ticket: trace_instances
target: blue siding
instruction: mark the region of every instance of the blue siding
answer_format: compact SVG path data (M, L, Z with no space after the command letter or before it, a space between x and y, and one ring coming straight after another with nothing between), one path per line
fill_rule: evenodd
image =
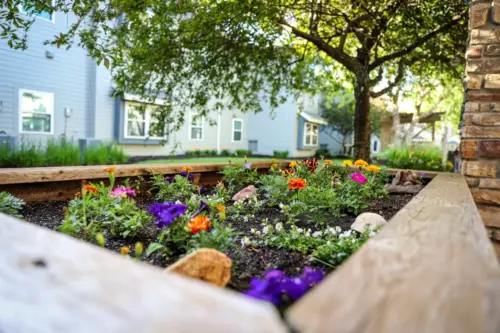
M304 149L303 141L304 133L304 126L306 122L304 118L303 117L299 117L298 121L297 136L297 149ZM307 149L311 149L309 146Z

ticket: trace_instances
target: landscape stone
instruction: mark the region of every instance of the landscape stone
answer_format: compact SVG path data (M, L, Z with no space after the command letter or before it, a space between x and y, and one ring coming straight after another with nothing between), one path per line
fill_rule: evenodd
M231 270L232 262L230 258L225 254L213 249L203 248L190 254L176 262L172 265L166 268L166 271L170 273L174 273L201 280L221 287L225 287L231 279Z
M387 222L381 215L375 213L371 213L367 212L368 213L363 213L358 216L355 221L351 226L351 229L359 232L362 233L365 231L367 226L374 226L379 227L383 226L388 223Z
M237 193L233 196L232 200L236 202L242 200L257 196L257 192L255 187L252 185L250 185L245 188Z

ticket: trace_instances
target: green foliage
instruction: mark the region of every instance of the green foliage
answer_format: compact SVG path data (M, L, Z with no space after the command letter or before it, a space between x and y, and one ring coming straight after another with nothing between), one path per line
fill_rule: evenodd
M110 195L114 183L112 178L110 187L103 184L88 184L92 188L96 190L82 189L81 197L77 197L69 202L64 223L59 228L60 231L75 236L80 234L84 240L91 241L96 240L96 235L100 232L114 236L129 237L133 237L151 221L151 216L137 207L134 200L130 199L122 198Z
M257 180L258 176L257 170L250 167L240 164L231 164L222 169L221 174L223 175L222 180L226 186L229 192L233 194L239 191L248 185L254 184Z
M283 159L287 159L289 155L289 151L273 151L273 156L274 158Z
M16 217L21 218L20 212L22 209L25 203L22 199L18 198L11 194L7 192L0 192L0 213L6 214L9 215Z
M241 157L248 156L252 155L252 151L251 150L241 149L237 149L234 154L234 156Z
M63 138L59 140L50 139L47 145L45 152L45 164L48 166L69 166L80 165L80 151L79 147L75 145L72 141Z
M231 155L231 151L227 149L223 149L219 155L220 156L229 156Z
M442 156L439 148L432 146L417 146L410 148L391 148L378 155L377 158L385 160L385 164L389 167L405 169L437 171L450 171L454 168L452 162L447 162L446 166L442 166Z
M39 167L44 165L44 161L46 155L40 144L29 143L23 140L17 147L10 147L7 143L0 144L0 167Z
M255 216L255 214L262 210L263 202L257 199L257 197L251 197L251 198L240 200L234 203L234 205L230 206L228 210L228 215L234 218L243 218L244 221L247 221Z
M124 164L127 160L127 156L124 152L122 148L113 143L105 143L103 144L87 147L84 152L83 161L84 165L95 165L118 164Z
M281 176L271 175L262 175L259 179L259 189L262 194L267 202L272 206L276 206L283 202L287 202L289 194L288 191L288 179L280 175Z
M198 187L191 183L187 178L180 175L165 178L163 175L155 175L153 178L152 187L151 185L152 190L157 192L155 197L157 201L162 202L174 202L178 200L184 202L188 199L194 194L198 192Z
M216 220L212 220L212 229L208 232L200 232L194 235L189 239L188 244L189 248L189 252L191 252L201 248L210 248L215 249L221 252L226 253L231 249L235 247L237 237L237 233L232 229L232 227Z

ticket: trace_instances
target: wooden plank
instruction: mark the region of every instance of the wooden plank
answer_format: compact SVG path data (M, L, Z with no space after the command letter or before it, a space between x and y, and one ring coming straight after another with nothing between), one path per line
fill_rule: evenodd
M108 251L63 235L0 214L0 331L7 333L92 333L100 332L115 333L187 333L256 332L283 333L287 332L276 310L269 304L253 300L243 295L163 271L147 264L137 263Z
M441 333L500 332L500 268L485 229L464 178L457 174L440 174L388 223L380 233L365 245L321 284L290 309L286 315L289 324L300 332L314 333L327 332L350 333Z
M59 181L78 180L87 179L85 180L108 178L108 173L104 170L109 167L116 167L115 175L117 178L124 177L130 177L142 175L157 174L163 174L167 175L180 173L183 166L191 166L194 173L215 172L223 170L229 163L183 163L181 164L139 164L127 165L105 166L85 166L63 167L27 168L6 168L0 169L0 185ZM272 162L252 162L252 168L262 169L271 167ZM278 165L288 165L287 161L279 161Z

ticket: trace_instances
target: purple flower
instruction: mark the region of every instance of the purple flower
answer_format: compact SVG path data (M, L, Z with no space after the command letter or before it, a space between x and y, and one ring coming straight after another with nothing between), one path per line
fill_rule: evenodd
M243 166L245 167L243 168L250 169L252 165L252 163L251 162L247 163L246 162Z
M190 173L186 172L188 171L183 171L179 174L183 177L186 178L190 181L194 180L194 174Z
M205 193L205 189L203 184L199 186L199 193L201 194Z
M422 177L426 177L428 175L426 173L422 172L418 172L418 176L424 178Z
M175 180L175 176L169 176L165 178L166 181L170 183L173 183Z
M349 175L349 178L356 182L360 184L365 184L367 180L367 178L363 176L364 175L359 172L355 173L351 173L353 174Z
M201 213L206 210L208 213L210 210L210 206L209 208L208 204L203 201L200 201L200 206L198 210L194 212L193 216L191 217L195 217L197 216Z
M250 289L244 293L253 298L271 302L277 306L280 306L284 300L295 301L299 299L310 289L324 278L324 274L323 270L306 267L303 272L299 277L292 278L288 276L281 271L277 270L272 270L267 272L263 279L255 278L251 279Z
M147 209L156 219L155 223L159 228L163 228L169 225L174 222L176 218L185 213L187 209L187 205L183 204L176 204L167 202L162 204L158 203L154 204Z

